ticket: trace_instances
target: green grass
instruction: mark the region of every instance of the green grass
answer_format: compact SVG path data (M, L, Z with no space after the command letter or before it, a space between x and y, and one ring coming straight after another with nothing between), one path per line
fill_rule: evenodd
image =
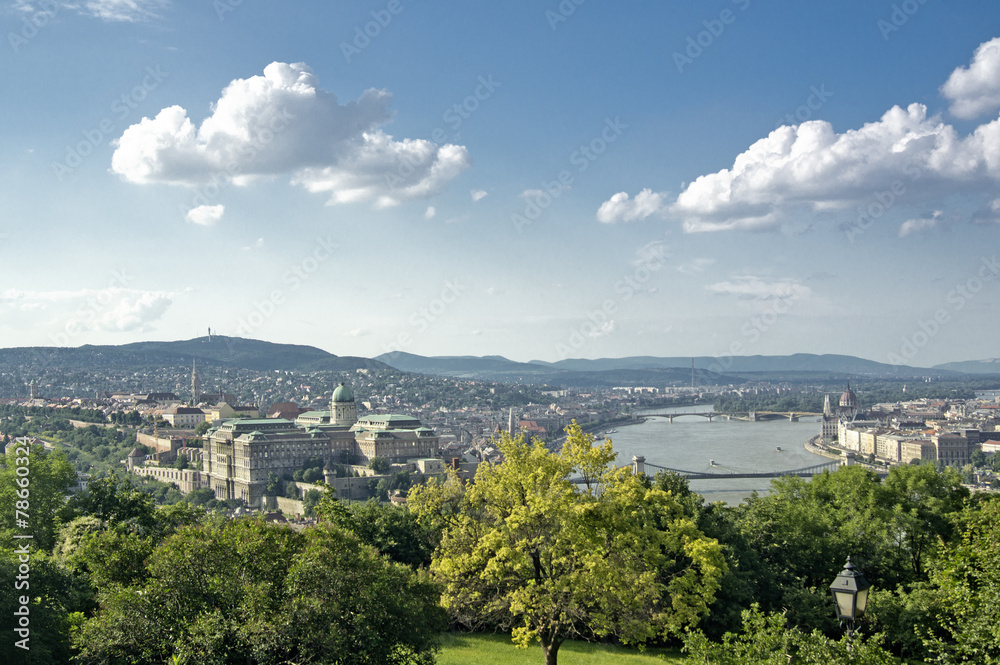
M442 636L443 649L437 660L438 665L542 665L544 661L541 647L536 641L527 649L515 648L508 635L447 633ZM578 641L568 641L563 643L558 653L558 662L562 665L662 665L666 663L680 664L685 661L677 649L647 649L642 653L637 649Z

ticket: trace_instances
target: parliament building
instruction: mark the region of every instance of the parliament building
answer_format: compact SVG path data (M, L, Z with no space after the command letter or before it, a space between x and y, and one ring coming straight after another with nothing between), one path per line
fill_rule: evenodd
M270 472L287 478L310 458L323 458L328 469L335 464L366 465L375 457L385 458L391 463L403 463L414 460L437 457L439 438L432 429L421 425L418 419L403 415L370 415L358 419L355 398L350 388L342 382L333 392L330 411L303 412L295 421L279 418L225 420L204 435L204 472L217 499L241 499L250 507L261 508Z

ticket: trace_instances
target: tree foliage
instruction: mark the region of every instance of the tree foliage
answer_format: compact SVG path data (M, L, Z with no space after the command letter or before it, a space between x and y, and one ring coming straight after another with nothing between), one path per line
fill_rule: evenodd
M68 492L76 483L76 474L64 455L59 452L47 452L40 446L33 446L27 455L22 454L23 448L11 449L12 455L0 455L0 535L6 536L8 532L29 533L33 536L33 544L42 550L50 551L55 543L56 534ZM27 514L28 527L15 529L18 505L22 508L22 514ZM18 467L24 470L18 474ZM12 542L5 537L4 542Z
M496 444L506 460L498 466L480 465L475 482L460 492L455 511L447 507L457 486L438 483L412 489L409 500L424 520L446 520L441 541L433 557L432 570L444 586L442 601L455 620L465 625L512 628L514 641L525 647L535 638L541 642L547 663L555 664L560 644L569 637L614 636L624 642L638 643L680 632L683 627L694 625L707 611L725 568L720 546L699 531L676 500L623 469L610 467L615 455L608 441L599 446L574 423L561 453L550 453L541 442L503 434ZM579 490L570 480L576 473L584 480Z
M330 523L302 532L249 519L181 528L156 548L145 561L145 576L127 585L110 584L100 587L100 610L83 624L75 640L80 663L251 663L263 665L297 662L351 664L385 663L391 665L432 663L443 616L436 603L436 588L405 567L388 562L348 532Z
M946 547L942 555L935 561L931 575L931 583L937 592L938 609L937 618L942 631L928 637L928 648L936 655L939 662L993 665L1000 663L1000 499L993 498L978 505L969 506L957 519L961 536Z
M786 627L786 617L780 613L763 613L756 604L742 613L742 631L738 633L726 633L719 642L711 642L702 632L692 631L684 636L684 649L690 655L689 662L710 665L828 665L833 663L860 665L893 665L897 660L881 646L882 636L865 639L851 639L846 636L839 640L831 640L818 631L807 633L797 628Z

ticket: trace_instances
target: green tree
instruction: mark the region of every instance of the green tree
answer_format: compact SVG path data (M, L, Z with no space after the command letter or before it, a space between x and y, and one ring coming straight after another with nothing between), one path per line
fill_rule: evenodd
M4 542L12 542L6 536L15 533L32 535L34 545L49 552L55 544L56 534L68 492L77 482L76 473L62 452L45 452L41 446L36 446L23 455L24 448L11 449L11 455L0 455L0 535L4 536ZM19 527L15 520L22 517L15 512L20 509L27 518L27 527Z
M320 500L322 495L320 491L316 489L310 489L305 494L303 498L303 506L304 516L311 517L315 515L315 509Z
M373 500L347 505L338 502L331 487L325 493L316 509L317 514L353 533L364 543L371 546L394 561L415 568L429 566L435 539L428 526L421 523L407 505L398 506Z
M335 524L322 524L303 533L250 518L182 528L158 546L146 561L146 577L125 588L112 584L100 588L100 610L83 624L75 639L80 663L203 663L209 665L237 663L272 665L296 662L352 664L424 665L432 663L443 621L434 586L405 567L391 563Z
M631 474L630 469L609 467L615 456L609 442L599 446L575 424L567 428L568 437L560 454L550 453L539 439L527 444L522 435L514 439L504 433L496 444L506 459L500 466L480 465L475 482L462 493L456 512L448 514L441 542L434 555L431 568L444 587L442 602L457 621L466 625L511 628L515 642L525 647L534 639L540 640L547 665L555 665L562 641L573 636L615 636L625 643L639 643L679 632L685 626L694 625L707 611L725 568L720 546L698 530L675 499ZM437 482L410 491L410 502L421 517L437 522L452 490ZM584 484L579 492L570 479L574 474L583 475Z
M101 478L93 478L88 481L85 490L74 495L67 503L64 511L68 519L82 515L92 515L106 522L146 535L152 533L156 526L155 514L156 510L155 503L152 497L134 487L128 478L114 474Z
M267 484L265 492L268 495L273 495L275 496L283 494L284 484L280 477L273 472L269 471Z
M368 467L373 470L378 474L385 474L389 472L391 466L388 459L381 457L372 457L369 462Z
M931 575L931 583L937 592L938 608L938 621L943 629L944 636L932 635L928 637L928 647L937 657L937 662L995 665L1000 662L1000 500L994 497L979 504L970 506L959 515L956 521L960 530L960 537L947 547L935 561Z
M84 577L74 574L40 549L30 547L28 579L18 570L24 563L14 548L5 547L0 556L0 584L4 590L0 595L0 631L3 635L0 645L0 663L39 665L62 665L72 660L70 636L83 619L83 613L93 610L93 592ZM19 634L14 631L20 627L16 612L21 612L21 596L28 599L27 609L29 622L26 633ZM14 643L27 637L26 651ZM28 586L16 587L27 582Z
M838 641L831 640L817 631L806 633L786 626L786 617L780 613L763 613L756 604L742 613L742 633L725 633L720 642L712 642L700 631L688 632L684 638L684 648L691 662L710 665L829 665L833 663L861 665L892 665L897 662L893 655L882 648L880 635L870 639L849 639L845 637Z
M302 478L304 482L312 484L324 480L324 474L322 469L313 467L304 471Z
M810 480L792 477L776 479L768 496L754 496L736 509L738 527L748 547L763 565L755 568L761 575L753 575L754 595L765 611L788 610L790 620L796 625L822 629L832 636L837 628L828 611L827 587L848 555L852 556L870 580L877 580L880 588L889 590L926 581L926 562L940 545L955 536L951 518L961 507L968 494L961 486L961 478L952 468L940 473L930 465L908 466L893 467L885 481L861 466L842 467L835 472L816 475Z

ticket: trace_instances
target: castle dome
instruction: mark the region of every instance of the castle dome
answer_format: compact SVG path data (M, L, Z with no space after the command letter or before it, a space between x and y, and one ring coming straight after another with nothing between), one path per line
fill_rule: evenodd
M345 383L341 382L337 388L333 391L332 401L335 403L342 403L349 402L353 403L355 401L355 397L352 391Z

